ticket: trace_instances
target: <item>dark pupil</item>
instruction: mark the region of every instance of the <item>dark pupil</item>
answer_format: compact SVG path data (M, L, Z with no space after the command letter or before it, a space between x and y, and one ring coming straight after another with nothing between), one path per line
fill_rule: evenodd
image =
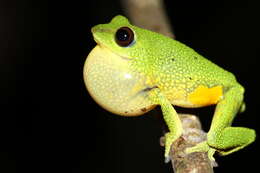
M129 35L127 31L123 29L121 29L117 31L116 36L119 41L126 41L129 37Z
M128 46L133 42L134 38L134 34L133 32L130 28L126 27L121 27L121 28L117 30L115 37L115 39L118 45L123 47L127 47Z

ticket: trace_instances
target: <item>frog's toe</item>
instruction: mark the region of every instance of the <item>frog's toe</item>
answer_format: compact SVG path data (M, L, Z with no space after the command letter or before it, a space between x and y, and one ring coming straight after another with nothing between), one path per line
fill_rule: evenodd
M213 156L216 150L217 149L211 148L209 148L208 153L208 157L212 163L215 162L216 164L215 160L214 156Z
M187 154L195 152L208 152L208 151L210 148L207 143L206 141L204 142L202 142L192 147L187 148L185 151Z
M165 152L164 157L165 155L165 160L170 160L167 158L170 158L170 151L172 143L180 136L178 134L178 136L173 133L169 132L165 134Z
M171 159L170 156L169 156L165 157L165 158L164 162L167 163L169 163Z
M193 147L187 148L185 151L185 153L189 154L195 152L207 152L208 156L208 158L209 158L211 162L215 162L215 160L213 156L216 150L217 149L212 148L208 145L207 141L203 142L202 142L198 144Z

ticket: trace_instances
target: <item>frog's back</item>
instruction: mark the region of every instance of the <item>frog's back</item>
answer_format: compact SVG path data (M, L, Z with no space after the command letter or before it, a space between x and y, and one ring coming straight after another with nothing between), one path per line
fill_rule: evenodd
M168 97L170 99L182 106L189 106L191 105L186 105L188 96L199 88L213 89L211 90L206 90L208 96L210 92L214 92L213 94L219 93L219 96L229 88L237 84L235 77L233 74L227 71L205 58L200 55L192 49L181 43L177 41L166 38L166 40L161 40L162 42L158 44L165 44L165 50L160 50L161 52L160 56L154 57L153 70L153 74L155 82Z

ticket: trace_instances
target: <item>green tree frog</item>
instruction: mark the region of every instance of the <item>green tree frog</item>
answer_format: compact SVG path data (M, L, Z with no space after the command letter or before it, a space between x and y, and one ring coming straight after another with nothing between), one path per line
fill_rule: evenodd
M127 18L119 15L113 18L110 23L94 26L91 30L97 45L88 56L84 66L84 79L87 89L96 102L104 108L112 113L124 116L136 116L144 114L158 105L161 107L164 119L170 131L165 134L165 158L169 156L170 147L173 142L182 135L183 130L181 122L173 105L188 108L200 107L217 104L211 125L207 135L207 140L192 147L186 149L186 153L198 152L202 151L207 152L210 160L214 161L213 154L217 151L222 155L226 155L243 148L255 140L255 130L242 127L232 127L231 124L236 114L244 110L245 106L243 99L244 89L236 80L234 75L211 62L187 46L177 41L157 33L134 26L130 24Z

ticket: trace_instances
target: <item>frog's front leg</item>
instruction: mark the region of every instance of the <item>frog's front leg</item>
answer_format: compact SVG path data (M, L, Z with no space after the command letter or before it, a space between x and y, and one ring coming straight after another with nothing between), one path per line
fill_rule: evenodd
M208 155L211 160L214 160L213 155L216 150L222 155L226 155L236 151L243 148L251 143L255 140L255 130L242 127L230 127L235 115L239 112L240 108L243 103L243 97L244 89L239 85L229 89L224 95L224 98L217 104L216 108L210 129L207 135L207 141L199 144L186 150L187 153L205 151L203 152L208 152Z
M170 102L163 94L160 90L159 88L155 88L151 90L149 94L149 98L156 104L160 104L163 116L163 117L168 127L169 131L169 132L165 134L165 161L167 162L169 159L169 154L171 146L172 143L182 135L183 130L181 121L177 113Z

